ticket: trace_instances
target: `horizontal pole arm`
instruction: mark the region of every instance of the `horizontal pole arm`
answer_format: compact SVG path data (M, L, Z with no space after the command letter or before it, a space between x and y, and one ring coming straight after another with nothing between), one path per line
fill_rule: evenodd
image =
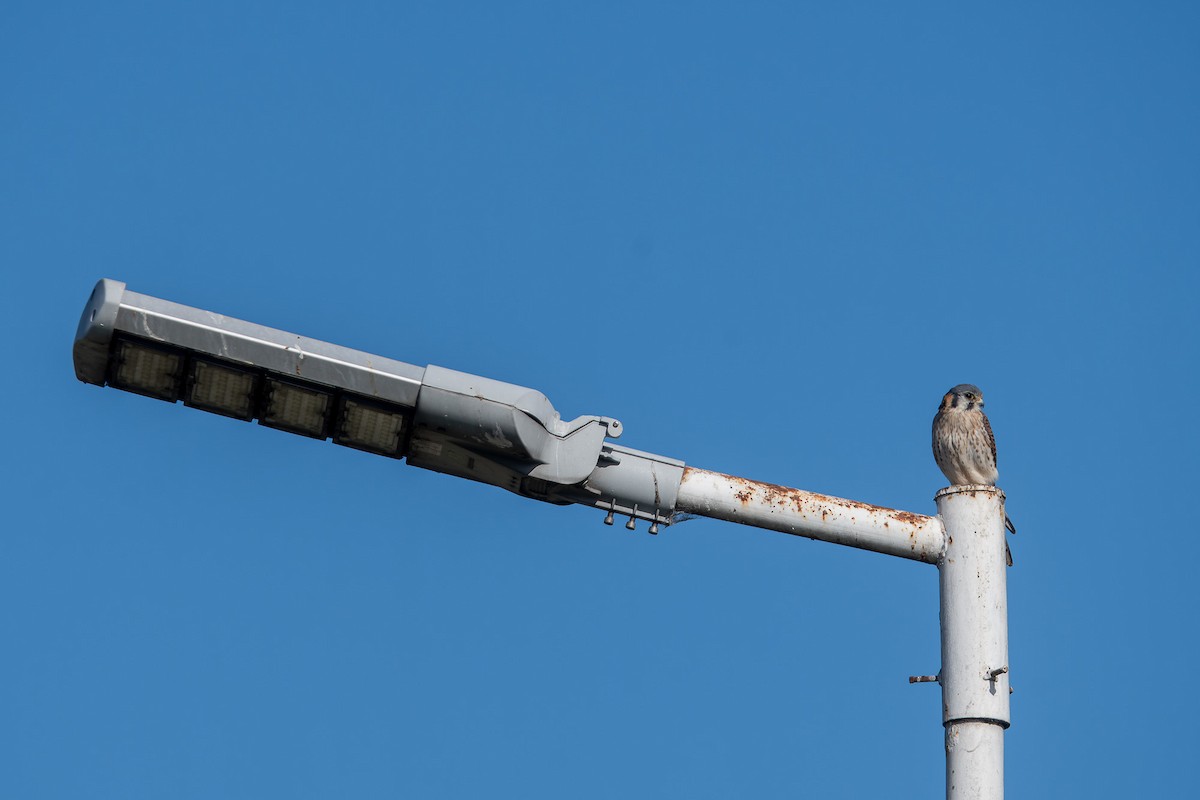
M944 528L938 518L805 491L694 468L686 467L683 473L676 505L678 511L762 528L935 564L941 559L945 544Z

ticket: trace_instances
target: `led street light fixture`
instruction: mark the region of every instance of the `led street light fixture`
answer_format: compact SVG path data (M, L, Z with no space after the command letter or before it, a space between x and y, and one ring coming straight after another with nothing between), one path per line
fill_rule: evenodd
M536 390L436 366L421 367L129 291L122 282L103 280L97 284L83 312L73 345L73 362L80 381L109 386L266 426L405 461L410 465L497 486L531 498L559 504L577 503L661 524L671 523L684 463L609 443L622 433L619 420L591 415L564 421L545 395Z

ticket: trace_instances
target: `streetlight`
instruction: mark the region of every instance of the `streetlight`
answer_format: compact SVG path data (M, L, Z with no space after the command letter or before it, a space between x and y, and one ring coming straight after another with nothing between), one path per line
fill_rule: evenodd
M405 461L411 465L494 485L533 499L558 504L582 504L606 511L605 524L625 516L630 530L642 519L652 534L686 514L705 516L884 553L939 566L941 597L942 671L922 679L942 684L949 799L1003 797L1003 731L1010 725L1003 492L992 486L952 486L937 493L939 516L931 517L688 467L681 461L616 445L622 423L608 416L582 416L566 422L540 391L431 365L424 368L128 291L122 282L105 279L97 283L81 317L72 352L76 374L84 382L136 393Z

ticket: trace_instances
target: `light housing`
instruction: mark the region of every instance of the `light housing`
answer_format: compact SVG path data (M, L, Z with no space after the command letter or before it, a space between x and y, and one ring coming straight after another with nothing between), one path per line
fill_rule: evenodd
M544 394L537 390L431 365L421 367L129 291L122 282L104 279L96 285L80 319L73 347L75 375L86 383L119 388L241 420L257 420L262 425L393 458L403 458L410 465L485 483L547 502L582 504L663 524L671 522L684 463L628 449L605 440L621 436L621 422L608 417L584 416L564 421Z

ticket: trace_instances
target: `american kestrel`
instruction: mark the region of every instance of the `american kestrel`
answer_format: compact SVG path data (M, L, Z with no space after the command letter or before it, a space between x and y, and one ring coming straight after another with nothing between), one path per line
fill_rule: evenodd
M970 384L960 384L949 390L944 396L933 422L932 445L936 463L952 485L996 485L998 476L995 439L988 419L983 411L984 399L980 388ZM1006 514L1005 525L1010 532L1015 533L1015 528ZM1010 552L1007 563L1012 564Z

